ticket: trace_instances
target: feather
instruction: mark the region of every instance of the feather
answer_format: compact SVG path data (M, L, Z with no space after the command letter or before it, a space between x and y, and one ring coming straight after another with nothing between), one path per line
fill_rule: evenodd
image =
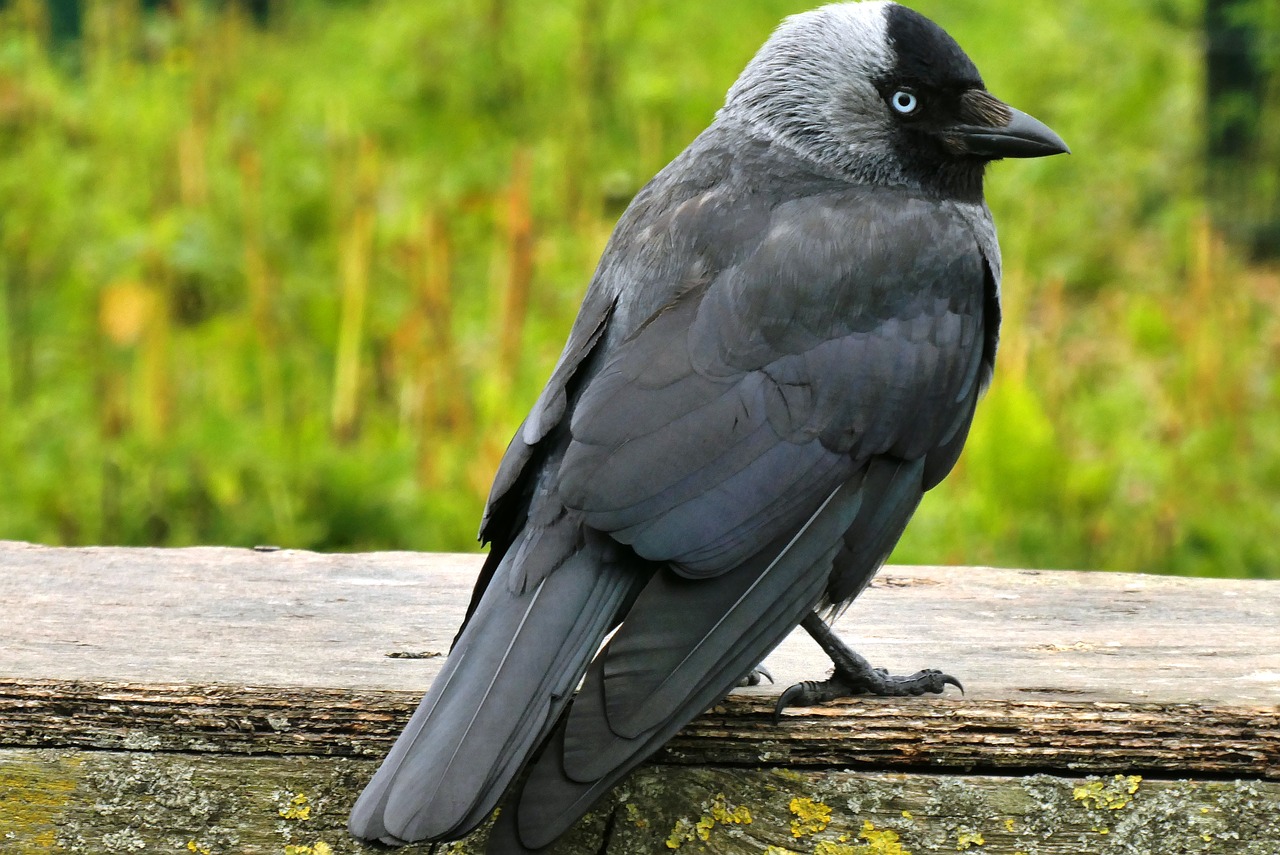
M537 585L519 593L500 583L491 586L433 685L353 811L349 827L358 837L404 841L459 836L486 818L522 764L560 715L589 660L612 625L618 608L643 581L646 572L598 535ZM498 570L498 577L516 571L509 561Z
M589 669L580 693L523 784L516 808L520 840L531 849L546 845L565 830L589 805L689 720L719 700L813 608L821 593L843 533L857 515L864 497L857 478L834 490L796 535L734 572L712 580L692 581L667 573L655 574L632 607L625 622Z

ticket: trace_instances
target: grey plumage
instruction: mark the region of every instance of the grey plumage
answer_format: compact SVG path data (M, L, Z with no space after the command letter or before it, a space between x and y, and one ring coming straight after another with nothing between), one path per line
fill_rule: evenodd
M467 618L445 668L353 811L350 828L359 837L389 842L453 839L475 827L507 796L489 851L521 853L550 843L623 775L730 689L815 607L840 607L861 593L892 548L924 493L951 471L993 366L999 326L999 249L981 188L984 163L998 156L1032 156L1066 150L1052 131L986 94L976 68L937 25L891 2L828 6L784 22L735 83L714 123L636 196L609 241L559 363L501 461L480 532L491 545Z

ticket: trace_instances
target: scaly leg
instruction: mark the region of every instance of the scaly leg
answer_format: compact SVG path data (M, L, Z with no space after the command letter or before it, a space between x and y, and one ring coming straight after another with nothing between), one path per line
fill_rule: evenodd
M882 668L875 668L863 657L848 647L816 613L810 612L800 624L832 660L836 670L826 681L809 681L798 683L788 688L780 697L775 708L775 719L789 706L807 706L838 699L866 695L893 697L916 696L926 693L942 694L948 684L965 691L957 679L936 669L927 669L908 676L893 676Z

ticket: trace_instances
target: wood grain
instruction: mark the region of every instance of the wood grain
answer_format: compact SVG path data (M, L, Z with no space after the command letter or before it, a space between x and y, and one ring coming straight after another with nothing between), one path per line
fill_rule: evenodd
M441 658L391 658L390 654L446 653L464 609L481 556L404 553L329 555L287 550L263 553L245 549L64 549L0 542L0 657L0 677L60 680L388 689L422 693L439 669ZM837 623L838 631L873 662L901 673L928 666L943 668L965 682L968 699L1189 703L1226 707L1274 707L1280 703L1280 581L1219 580L1082 572L891 566ZM780 685L825 676L830 666L812 641L796 632L766 660ZM765 686L746 695L772 696L779 690Z
M1252 709L1195 705L940 699L866 699L857 703L795 710L774 723L771 702L735 695L692 722L657 757L658 762L697 766L971 770L1026 772L1120 772L1164 775L1235 776L1280 780L1280 709ZM381 757L419 701L417 693L328 689L0 680L0 746L326 756Z
M559 851L565 855L665 851L834 855L976 851L1041 855L1136 852L1280 854L1280 583L984 568L889 567L836 626L871 661L900 672L939 666L963 679L969 694L901 700L873 699L789 711L775 723L771 705L782 685L823 676L830 666L809 640L794 634L766 662L780 685L739 691L692 723L577 828ZM439 668L468 598L480 556L409 554L339 555L235 549L58 549L0 542L0 853L178 851L315 854L367 852L341 832L346 810ZM793 835L792 821L831 810L823 828ZM476 852L484 831L450 851ZM741 807L754 821L730 822Z

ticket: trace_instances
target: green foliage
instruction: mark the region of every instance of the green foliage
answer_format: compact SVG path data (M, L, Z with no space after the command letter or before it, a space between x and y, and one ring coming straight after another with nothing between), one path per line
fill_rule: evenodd
M502 450L553 364L599 252L625 200L709 122L729 83L780 17L811 4L773 0L737 3L729 17L715 4L589 0L288 3L266 29L196 2L145 15L129 0L89 3L81 42L50 46L39 1L14 0L0 12L0 537L62 543L269 544L326 549L470 549L486 489ZM1006 331L996 378L958 470L924 502L895 560L1278 576L1270 541L1280 526L1280 384L1272 370L1280 340L1276 272L1248 268L1202 223L1199 5L1183 0L1146 4L929 1L916 4L964 43L997 94L1051 123L1074 147L1072 157L996 165L988 185L1005 249Z

